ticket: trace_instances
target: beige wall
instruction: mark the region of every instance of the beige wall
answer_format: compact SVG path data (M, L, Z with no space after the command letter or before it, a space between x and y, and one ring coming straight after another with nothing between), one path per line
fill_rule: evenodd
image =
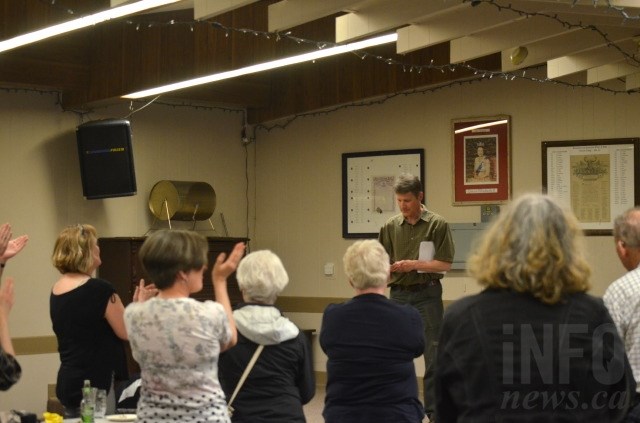
M548 84L497 80L468 84L422 95L400 96L381 105L351 108L332 113L299 119L283 130L259 131L257 142L248 147L249 169L250 235L253 249L269 248L281 256L292 281L283 294L289 297L350 297L352 293L345 281L340 257L351 241L342 238L341 153L392 149L425 148L427 206L455 223L480 221L479 206L451 206L452 176L450 122L453 118L507 114L512 116L512 172L513 194L541 190L540 141L551 140L629 137L640 135L640 104L636 96L615 96L588 89L568 89ZM213 224L220 229L219 211L224 213L232 236L246 236L245 151L239 141L241 115L234 113L152 105L131 117L139 195L134 197L89 201L82 199L74 131L79 121L74 113L60 111L52 95L0 92L0 221L11 221L16 234L27 233L32 237L26 251L8 264L5 274L17 277L17 301L10 321L13 337L52 336L48 310L48 293L57 276L48 259L55 237L62 226L79 222L94 223L102 236L140 236L148 230L153 220L147 208L148 195L154 183L161 179L207 181L216 189L218 203ZM7 393L0 394L0 409L23 408L38 412L44 410L47 384L54 383L58 362L57 354L20 355L25 372L21 382ZM586 242L594 269L593 294L601 295L609 282L624 272L615 255L611 237L589 237ZM476 284L461 271L451 271L444 282L446 301L478 291ZM320 313L295 312L287 314L302 327L320 329ZM97 111L90 119L126 116L126 108ZM324 371L326 359L315 340L314 344L316 371ZM323 276L323 264L335 263L335 276ZM416 361L418 373L422 372L420 360Z
M258 133L256 183L257 189L255 247L272 249L281 256L292 280L282 295L293 296L347 297L352 295L342 272L341 256L351 241L342 238L341 153L396 149L425 148L426 205L452 222L480 222L480 206L452 206L451 119L506 114L512 117L512 185L514 194L541 191L541 141L626 137L638 136L640 132L638 96L615 96L590 89L570 89L549 84L496 80L462 85L423 95L400 96L378 106L348 108L338 112L299 119L285 129ZM612 237L589 237L586 241L589 257L593 266L593 294L601 295L611 281L625 272L614 253ZM479 290L478 286L461 271L451 271L444 280L444 298L449 301ZM320 329L321 315L317 313L289 313L301 327ZM315 342L316 370L324 370L326 359ZM323 275L323 264L335 263L336 274L330 278ZM422 360L416 360L418 374L423 372Z
M150 229L154 219L147 206L149 192L156 182L163 179L187 181L205 181L213 186L217 195L217 208L212 220L219 233L204 231L205 235L223 235L219 212L224 213L231 236L246 236L245 150L240 141L241 113L213 111L152 105L130 117L138 191L137 196L99 200L84 200L82 193L74 128L81 122L75 113L61 111L53 95L0 92L0 222L11 222L15 234L29 233L30 241L25 251L7 264L4 275L16 277L16 301L10 319L11 334L16 338L53 336L49 315L49 291L58 276L50 261L50 254L57 234L65 225L86 222L96 226L100 236L141 236ZM0 410L13 408L42 412L46 406L47 384L54 383L59 362L57 353L19 356L24 372L20 382L8 392L0 394ZM125 107L98 111L85 120L125 116L130 112ZM196 228L206 230L209 224L201 221ZM158 222L155 227L166 227L166 222Z

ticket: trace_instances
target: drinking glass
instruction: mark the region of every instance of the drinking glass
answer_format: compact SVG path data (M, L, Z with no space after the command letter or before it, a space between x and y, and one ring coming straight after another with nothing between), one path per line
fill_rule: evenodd
M94 417L97 419L101 419L105 418L107 407L107 391L100 389L96 389L95 396L95 400Z

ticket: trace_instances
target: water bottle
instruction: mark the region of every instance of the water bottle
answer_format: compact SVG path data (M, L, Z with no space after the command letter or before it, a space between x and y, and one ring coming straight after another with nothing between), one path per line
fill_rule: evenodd
M92 388L89 380L84 380L82 391L82 398L80 407L81 419L82 423L94 423L94 400L92 396Z

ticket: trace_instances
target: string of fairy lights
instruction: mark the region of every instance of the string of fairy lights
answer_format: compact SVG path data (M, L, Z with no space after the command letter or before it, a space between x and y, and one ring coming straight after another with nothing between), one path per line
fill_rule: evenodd
M618 90L597 84L592 85L576 82L570 82L535 76L533 71L527 74L527 69L507 72L477 68L467 63L437 64L433 60L425 64L409 64L400 59L373 54L363 51L355 51L354 54L363 60L367 59L378 60L390 66L396 66L407 72L438 71L444 73L451 73L465 71L473 75L472 79L451 81L440 85L413 89L386 95L374 99L349 103L318 111L301 113L281 119L273 123L253 125L253 140L258 129L268 131L285 128L294 121L300 118L328 114L347 108L377 105L399 96L430 93L459 85L475 83L495 78L509 80L523 80L575 88L589 88L606 92L614 95L621 94L636 94L638 90ZM127 18L126 23L134 26L137 31L164 26L183 26L192 32L198 25L206 25L223 32L227 38L232 34L238 34L265 38L279 42L293 42L297 44L306 44L318 49L337 46L335 42L311 40L296 36L291 31L277 32L260 31L252 29L230 27L214 21L184 21L170 20L166 22L138 22ZM495 0L460 0L464 3L469 1L474 8L482 4L496 8L501 12L513 13L525 18L540 17L554 20L567 29L581 29L593 31L601 36L604 44L617 50L625 61L635 66L640 66L640 60L633 54L626 52L610 39L607 33L594 25L589 25L567 21L556 14L522 10L515 7L511 4L505 4ZM242 110L222 107L197 105L186 103L159 102L157 97L135 110L131 104L129 116L152 103L174 107L192 107L205 110L221 110L246 113ZM640 16L631 14L622 7L612 5L610 0L592 0L593 6L606 7L616 13L624 20L638 20ZM66 13L74 15L74 11L62 5L60 0L39 0ZM579 0L573 0L572 5L576 5ZM536 66L541 69L545 64Z
M558 14L552 14L544 12L526 11L513 7L512 4L502 5L493 0L471 0L472 5L478 5L482 3L488 4L498 9L498 11L509 11L526 18L537 17L544 17L556 21L566 29L581 29L593 31L601 37L605 43L607 47L616 49L627 62L634 65L640 65L640 61L633 55L628 53L613 41L606 32L594 25L587 25L580 22L576 23L560 18ZM623 22L626 20L635 20L640 19L639 15L631 15L625 12L623 8L612 6L608 0L607 1L609 8L623 14ZM598 4L598 0L594 0L594 6ZM575 6L576 0L573 3Z

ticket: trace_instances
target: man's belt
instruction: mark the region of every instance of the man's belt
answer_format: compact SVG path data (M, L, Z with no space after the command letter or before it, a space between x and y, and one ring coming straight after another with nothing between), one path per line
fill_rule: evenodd
M402 291L408 291L413 292L420 291L429 287L441 285L441 282L439 278L434 278L436 279L431 279L423 283L407 285L394 284L390 286L392 289L396 289Z

